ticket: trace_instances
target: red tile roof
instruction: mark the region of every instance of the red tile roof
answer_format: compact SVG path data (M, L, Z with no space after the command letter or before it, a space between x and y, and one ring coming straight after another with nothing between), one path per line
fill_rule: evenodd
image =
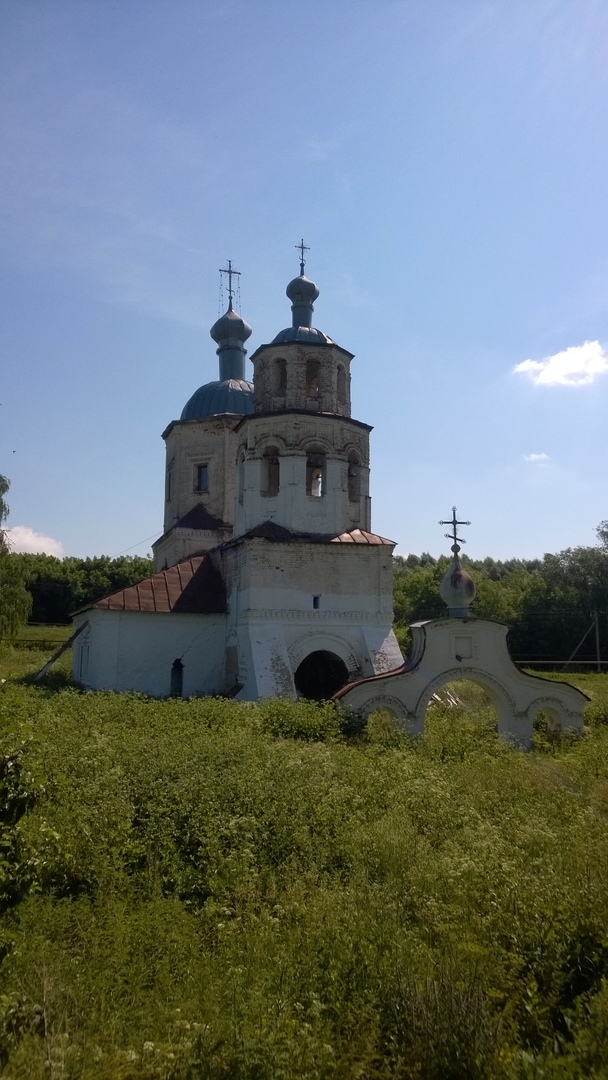
M204 614L221 613L226 612L226 598L224 584L220 574L206 554L185 560L170 568L155 574L137 584L118 591L94 603L91 607L119 611L166 612Z

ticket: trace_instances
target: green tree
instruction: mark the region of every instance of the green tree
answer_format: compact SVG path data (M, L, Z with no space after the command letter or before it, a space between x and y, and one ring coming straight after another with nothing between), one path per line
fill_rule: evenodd
M61 559L45 554L21 554L13 557L21 561L33 600L32 621L42 623L68 623L74 612L117 590L134 584L153 573L152 559L135 556L124 556L113 559L105 556L83 559L72 557Z
M7 532L2 526L8 517L9 509L5 497L11 484L6 477L0 475L0 642L10 642L16 637L20 626L27 621L32 607L32 598L27 589L25 579L20 565L11 554Z

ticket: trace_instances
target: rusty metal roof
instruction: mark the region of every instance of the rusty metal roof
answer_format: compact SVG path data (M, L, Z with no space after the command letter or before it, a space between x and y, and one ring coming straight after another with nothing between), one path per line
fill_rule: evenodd
M155 574L137 584L118 591L94 603L91 607L118 611L163 612L203 614L223 613L227 610L224 584L220 574L206 554L185 560L170 568Z
M202 502L199 502L156 540L152 546L155 548L176 529L198 530L211 532L232 531L232 527L220 518L211 514Z
M375 534L359 529L354 530L342 533L331 540L332 543L351 543L378 546L376 545L391 546L396 546L396 542Z
M199 502L181 518L176 522L173 528L194 529L212 531L224 528L231 528L231 526L218 517L210 513L205 506L203 502Z
M396 546L396 542L375 534L359 529L345 532L338 535L300 532L293 531L272 521L266 521L256 526L241 536L233 538L228 544L234 544L245 538L261 538L277 542L338 543L377 546Z

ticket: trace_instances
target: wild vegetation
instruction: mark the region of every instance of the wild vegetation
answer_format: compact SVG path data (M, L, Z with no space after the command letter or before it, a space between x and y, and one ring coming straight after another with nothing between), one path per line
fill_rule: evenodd
M0 1051L6 1078L43 1078L269 1080L311 1078L605 1078L608 1034L608 675L575 677L591 697L586 736L552 739L539 729L536 750L525 755L499 742L483 693L466 683L455 687L464 707L431 710L425 740L411 741L380 714L363 733L328 705L267 701L249 705L215 699L155 702L139 696L82 693L68 685L67 665L42 687L29 686L14 670L41 666L34 652L0 653L0 675L12 674L0 693L0 808L2 817Z
M10 553L6 529L3 527L9 513L9 508L5 497L11 485L6 476L0 475L0 642L8 642L14 640L21 626L27 619L31 611L32 601L26 586L25 579L20 567Z

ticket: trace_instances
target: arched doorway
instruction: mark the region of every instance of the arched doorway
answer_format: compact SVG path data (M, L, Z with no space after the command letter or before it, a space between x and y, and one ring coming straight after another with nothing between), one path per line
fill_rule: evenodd
M306 698L316 700L323 700L329 698L334 694L347 682L348 674L346 665L342 659L334 653L326 650L317 650L305 657L296 670L294 678L296 688L299 694Z

